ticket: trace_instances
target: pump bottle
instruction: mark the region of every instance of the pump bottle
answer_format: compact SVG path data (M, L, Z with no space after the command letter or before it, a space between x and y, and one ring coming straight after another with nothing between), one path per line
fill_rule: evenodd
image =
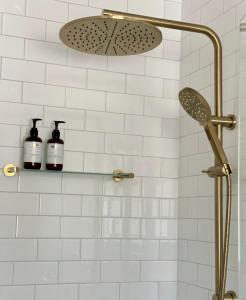
M25 140L24 145L24 169L39 169L41 168L42 156L42 140L38 135L38 130L36 127L36 123L37 121L41 121L43 119L35 118L33 120L32 118L33 124L33 126L30 131L30 136Z
M61 123L66 123L63 121L54 121L55 125L55 128L52 133L52 138L47 141L47 154L46 169L49 170L54 170L61 171L63 168L64 147L64 142L60 137L60 132L57 126Z

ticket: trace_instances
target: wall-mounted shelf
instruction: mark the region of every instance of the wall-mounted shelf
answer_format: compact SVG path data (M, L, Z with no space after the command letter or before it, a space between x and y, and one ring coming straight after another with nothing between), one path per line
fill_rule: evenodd
M111 173L102 173L84 172L68 171L64 170L60 171L54 171L42 169L40 170L26 169L22 169L17 166L13 164L6 164L2 169L4 175L8 177L12 177L16 175L18 173L25 173L29 172L34 173L49 173L68 174L75 174L90 175L94 175L111 176L114 181L116 182L120 182L124 179L131 179L135 177L134 173L126 173L121 170L115 170Z

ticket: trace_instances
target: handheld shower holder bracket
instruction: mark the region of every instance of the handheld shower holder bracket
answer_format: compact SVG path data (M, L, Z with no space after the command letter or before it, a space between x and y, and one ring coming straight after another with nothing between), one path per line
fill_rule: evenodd
M233 291L227 291L229 292L225 293L224 298L224 300L238 300L238 298L235 292ZM214 294L212 298L212 300L219 300L219 299L218 295Z
M231 166L228 164L224 164L222 165L214 166L209 168L206 170L202 170L202 173L206 173L208 176L212 178L219 177L227 176L228 174L232 173Z
M212 117L211 115L211 121L213 124L214 125L220 125L227 128L228 129L232 130L236 127L237 123L236 116L233 114L229 114L228 116L218 117L213 115Z

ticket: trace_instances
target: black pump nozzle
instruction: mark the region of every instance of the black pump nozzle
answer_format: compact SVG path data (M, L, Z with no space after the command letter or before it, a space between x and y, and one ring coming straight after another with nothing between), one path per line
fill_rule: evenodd
M38 118L34 118L32 119L33 123L33 126L30 131L30 136L33 137L37 137L38 135L38 129L36 127L36 123L37 121L41 121L43 119Z
M61 123L67 123L64 121L54 121L55 125L55 128L52 133L52 137L55 139L59 139L60 137L60 132L58 128L58 125Z

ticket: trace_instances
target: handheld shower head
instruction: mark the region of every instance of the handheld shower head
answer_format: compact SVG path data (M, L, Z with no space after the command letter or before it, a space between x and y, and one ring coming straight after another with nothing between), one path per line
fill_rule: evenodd
M205 99L204 100L203 96L193 89L187 87L180 91L179 95L179 99L182 106L187 113L194 119L198 121L201 125L211 120L211 110L209 105Z
M190 88L186 87L180 91L179 95L179 99L181 104L184 109L191 117L199 122L203 126L214 153L217 160L220 165L228 165L228 160L225 153L220 141L218 137L215 129L211 121L211 110L209 105L202 95L196 91Z

